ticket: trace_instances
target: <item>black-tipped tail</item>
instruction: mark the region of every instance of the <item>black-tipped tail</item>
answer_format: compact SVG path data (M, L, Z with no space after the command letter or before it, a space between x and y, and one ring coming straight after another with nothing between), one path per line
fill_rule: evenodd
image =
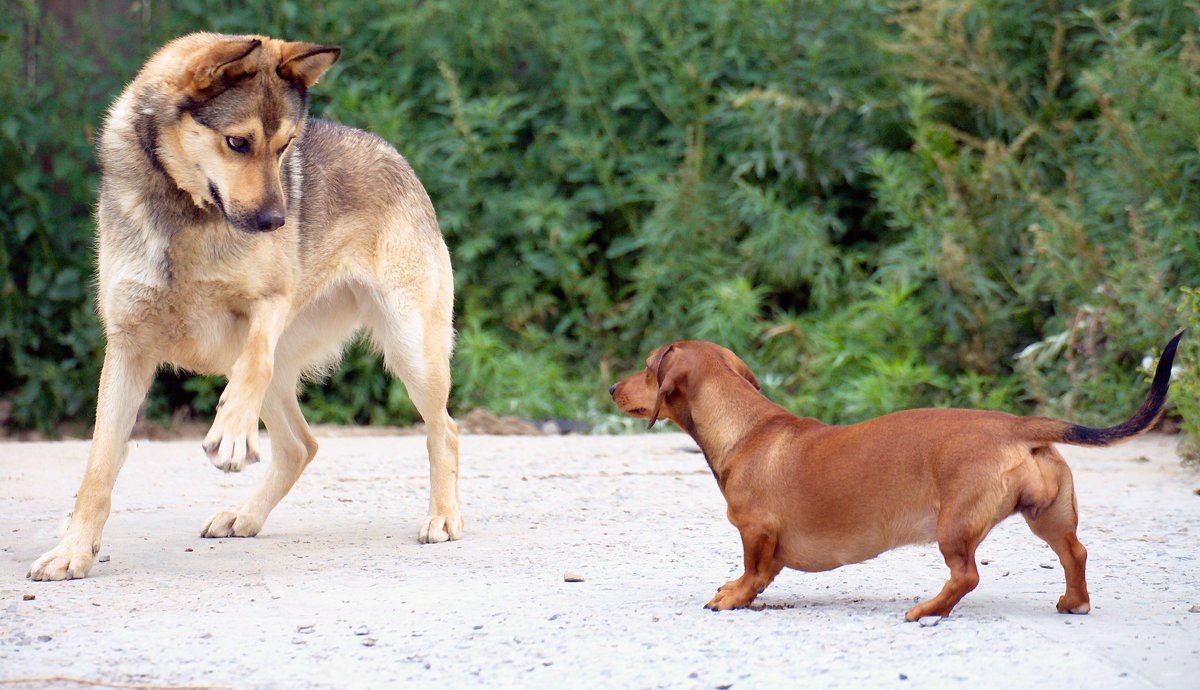
M1103 428L1092 428L1076 425L1070 425L1063 431L1063 442L1079 445L1094 446L1107 446L1140 435L1152 427L1161 416L1167 397L1173 363L1178 344L1186 329L1176 334L1165 347L1157 365L1149 394L1143 404L1132 417L1119 425Z

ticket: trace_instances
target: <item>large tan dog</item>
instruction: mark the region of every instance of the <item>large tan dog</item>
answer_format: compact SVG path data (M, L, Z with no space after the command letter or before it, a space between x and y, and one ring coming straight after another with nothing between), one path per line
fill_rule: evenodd
M57 546L34 563L28 576L38 581L85 577L98 550L113 487L140 404L160 363L230 378L203 447L217 468L234 472L259 459L259 418L272 439L273 460L259 489L233 510L217 512L202 528L203 537L253 537L317 452L317 445L300 411L295 394L302 375L319 373L336 363L346 339L364 324L391 372L400 377L428 427L431 492L428 516L418 530L421 543L459 538L463 525L458 506L456 426L446 411L452 338L453 281L449 256L427 194L406 161L382 138L347 127L307 118L307 91L340 56L340 48L266 38L197 33L169 42L152 57L109 110L98 145L103 172L98 212L98 300L107 340L92 447L69 527Z
M1033 532L1053 548L1066 572L1066 592L1056 603L1059 612L1086 613L1091 609L1085 578L1086 551L1076 537L1077 512L1071 472L1053 443L1104 446L1134 437L1152 426L1162 412L1179 334L1166 345L1147 400L1133 417L1117 427L1094 429L1043 417L1019 417L999 412L957 409L918 409L901 411L849 426L829 426L811 418L798 418L765 398L748 366L727 349L711 343L683 340L659 348L647 359L647 367L610 388L618 408L635 417L649 418L651 428L661 416L671 420L692 436L701 447L728 505L728 518L741 533L745 571L741 577L722 586L706 607L718 611L748 606L784 567L807 571L822 571L865 560L904 544L936 541L952 574L939 595L906 611L908 621L931 615L945 616L979 581L974 552L993 526L1014 513L1022 513Z

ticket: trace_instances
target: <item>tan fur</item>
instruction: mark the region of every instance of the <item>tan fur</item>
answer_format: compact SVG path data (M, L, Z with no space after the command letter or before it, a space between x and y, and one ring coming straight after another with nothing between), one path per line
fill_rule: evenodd
M997 412L955 409L906 410L849 426L829 426L811 418L798 418L762 396L751 370L731 351L711 343L684 340L661 347L647 359L647 368L619 382L610 390L618 407L632 416L650 419L651 427L660 416L678 424L698 442L728 504L728 517L742 535L745 574L721 587L706 607L718 610L747 607L784 567L807 571L822 571L865 560L903 544L937 541L952 575L938 595L908 610L906 619L949 614L957 602L979 582L974 551L993 526L1015 512L1023 513L1032 530L1055 550L1065 570L1066 591L1056 605L1060 612L1087 613L1091 608L1084 575L1086 551L1076 537L1077 516L1071 471L1045 435L1051 420L1019 417ZM1056 422L1060 443L1066 423Z
M254 536L315 454L318 446L300 412L295 393L302 376L328 370L350 335L365 325L390 370L402 379L428 427L431 491L429 511L417 535L422 543L458 539L462 530L457 488L458 454L456 425L446 412L452 342L453 279L449 257L431 203L407 162L383 140L358 130L306 119L304 93L337 58L340 49L255 36L227 36L203 33L178 38L155 53L110 109L99 144L103 172L97 231L99 309L107 339L92 448L69 526L59 545L33 563L29 576L37 581L85 577L99 548L113 486L138 409L159 364L168 363L198 373L227 375L229 380L203 447L217 468L234 472L259 459L259 418L272 438L273 460L259 489L234 509L216 513L201 529L204 537ZM244 139L244 152L231 148Z

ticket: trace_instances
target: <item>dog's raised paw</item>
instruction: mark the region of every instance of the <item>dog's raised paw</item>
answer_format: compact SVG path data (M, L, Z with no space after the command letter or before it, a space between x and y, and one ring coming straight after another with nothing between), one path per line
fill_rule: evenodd
M263 521L252 516L231 511L220 511L212 516L206 523L201 531L201 536L205 538L252 537L257 535L261 529Z
M56 581L82 578L86 577L93 563L94 555L89 551L73 553L61 552L56 549L48 552L35 561L27 574L28 578L35 581Z
M223 436L219 442L206 442L203 447L213 465L226 473L242 471L246 465L261 461L257 446L257 437L238 436Z
M425 544L457 540L461 538L463 530L463 518L458 515L452 515L448 517L439 515L429 515L422 521L418 535L418 542Z
M255 463L260 461L258 442L258 419L256 415L250 414L237 415L231 408L224 408L218 412L217 417L204 440L202 448L214 466L225 472L241 472L246 465Z

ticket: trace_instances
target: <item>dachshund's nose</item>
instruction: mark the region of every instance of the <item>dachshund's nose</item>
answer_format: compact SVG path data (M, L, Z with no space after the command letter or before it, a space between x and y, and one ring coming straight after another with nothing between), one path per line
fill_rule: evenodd
M613 384L609 389L610 396L614 396L617 385Z

